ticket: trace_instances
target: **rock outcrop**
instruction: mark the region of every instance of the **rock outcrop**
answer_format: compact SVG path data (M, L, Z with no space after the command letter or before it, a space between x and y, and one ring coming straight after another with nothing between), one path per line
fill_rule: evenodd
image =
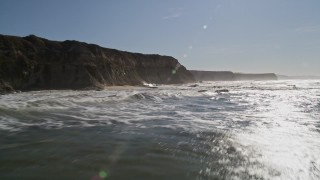
M0 94L4 94L14 92L14 89L11 87L12 86L7 83L1 80L0 81Z
M74 41L67 40L62 42L52 41L32 35L25 37L21 37L0 35L0 92L4 88L9 90L11 88L18 90L66 89L100 88L105 86L114 85L139 85L145 83L168 84L184 83L194 81L192 74L173 57L157 55L146 55L138 53L133 53L106 48L101 47L97 45Z

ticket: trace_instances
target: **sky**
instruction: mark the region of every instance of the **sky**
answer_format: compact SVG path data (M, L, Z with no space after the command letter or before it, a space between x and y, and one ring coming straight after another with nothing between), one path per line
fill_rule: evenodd
M188 69L197 70L214 70L218 71L227 70L236 72L255 73L273 72L278 74L293 75L320 75L320 0L181 0L64 0L0 0L0 34L20 36L26 36L32 34L51 40L75 40L97 44L104 47L149 54L157 54L173 56Z

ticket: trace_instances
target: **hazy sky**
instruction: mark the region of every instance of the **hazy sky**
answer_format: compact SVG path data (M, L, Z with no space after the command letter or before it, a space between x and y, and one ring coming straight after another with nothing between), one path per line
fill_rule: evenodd
M93 43L106 47L129 51L173 56L189 69L210 70L231 70L237 72L273 72L281 74L297 75L301 74L320 75L320 0L186 0L54 0L50 1L40 0L0 0L0 34L24 36L32 34L53 40L64 40L71 39Z

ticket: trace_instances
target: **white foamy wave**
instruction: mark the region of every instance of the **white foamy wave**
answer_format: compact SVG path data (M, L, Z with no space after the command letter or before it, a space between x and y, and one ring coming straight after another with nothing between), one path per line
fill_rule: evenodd
M201 83L196 86L187 84L185 85L161 86L157 89L137 88L107 89L103 91L46 91L30 92L1 96L0 111L2 118L3 129L17 128L18 127L23 129L23 125L34 125L60 128L74 126L89 126L117 123L128 123L143 124L146 120L151 119L155 115L163 119L174 119L169 126L180 128L198 129L208 128L212 126L216 128L225 129L248 126L259 122L243 120L246 117L257 117L258 121L270 124L270 122L264 122L265 115L256 116L257 112L268 112L277 107L271 104L274 100L293 100L294 106L289 110L304 111L308 113L309 120L304 120L303 123L310 123L315 129L319 126L314 119L319 117L319 104L313 100L320 99L318 86L317 82L309 81L297 82L293 81L279 82L275 81L267 82L251 82L207 82ZM229 93L216 93L220 89L228 89ZM292 89L292 84L301 89ZM299 112L294 116L298 117L302 114ZM152 126L158 126L156 122ZM163 123L159 126L164 127ZM287 111L282 108L283 112Z

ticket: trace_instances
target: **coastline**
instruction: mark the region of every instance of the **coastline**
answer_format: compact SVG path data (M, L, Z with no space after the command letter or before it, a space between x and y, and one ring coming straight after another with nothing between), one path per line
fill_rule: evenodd
M78 90L85 89L100 89L106 86L137 85L143 85L144 83L153 84L180 84L188 82L195 82L192 74L176 59L170 56L153 54L145 54L122 51L114 49L106 48L93 44L82 42L68 40L64 41L55 41L49 40L33 35L23 37L0 35L0 79L3 83L0 83L0 91L5 92L9 92L12 90L27 91L31 90L54 89L74 89Z

